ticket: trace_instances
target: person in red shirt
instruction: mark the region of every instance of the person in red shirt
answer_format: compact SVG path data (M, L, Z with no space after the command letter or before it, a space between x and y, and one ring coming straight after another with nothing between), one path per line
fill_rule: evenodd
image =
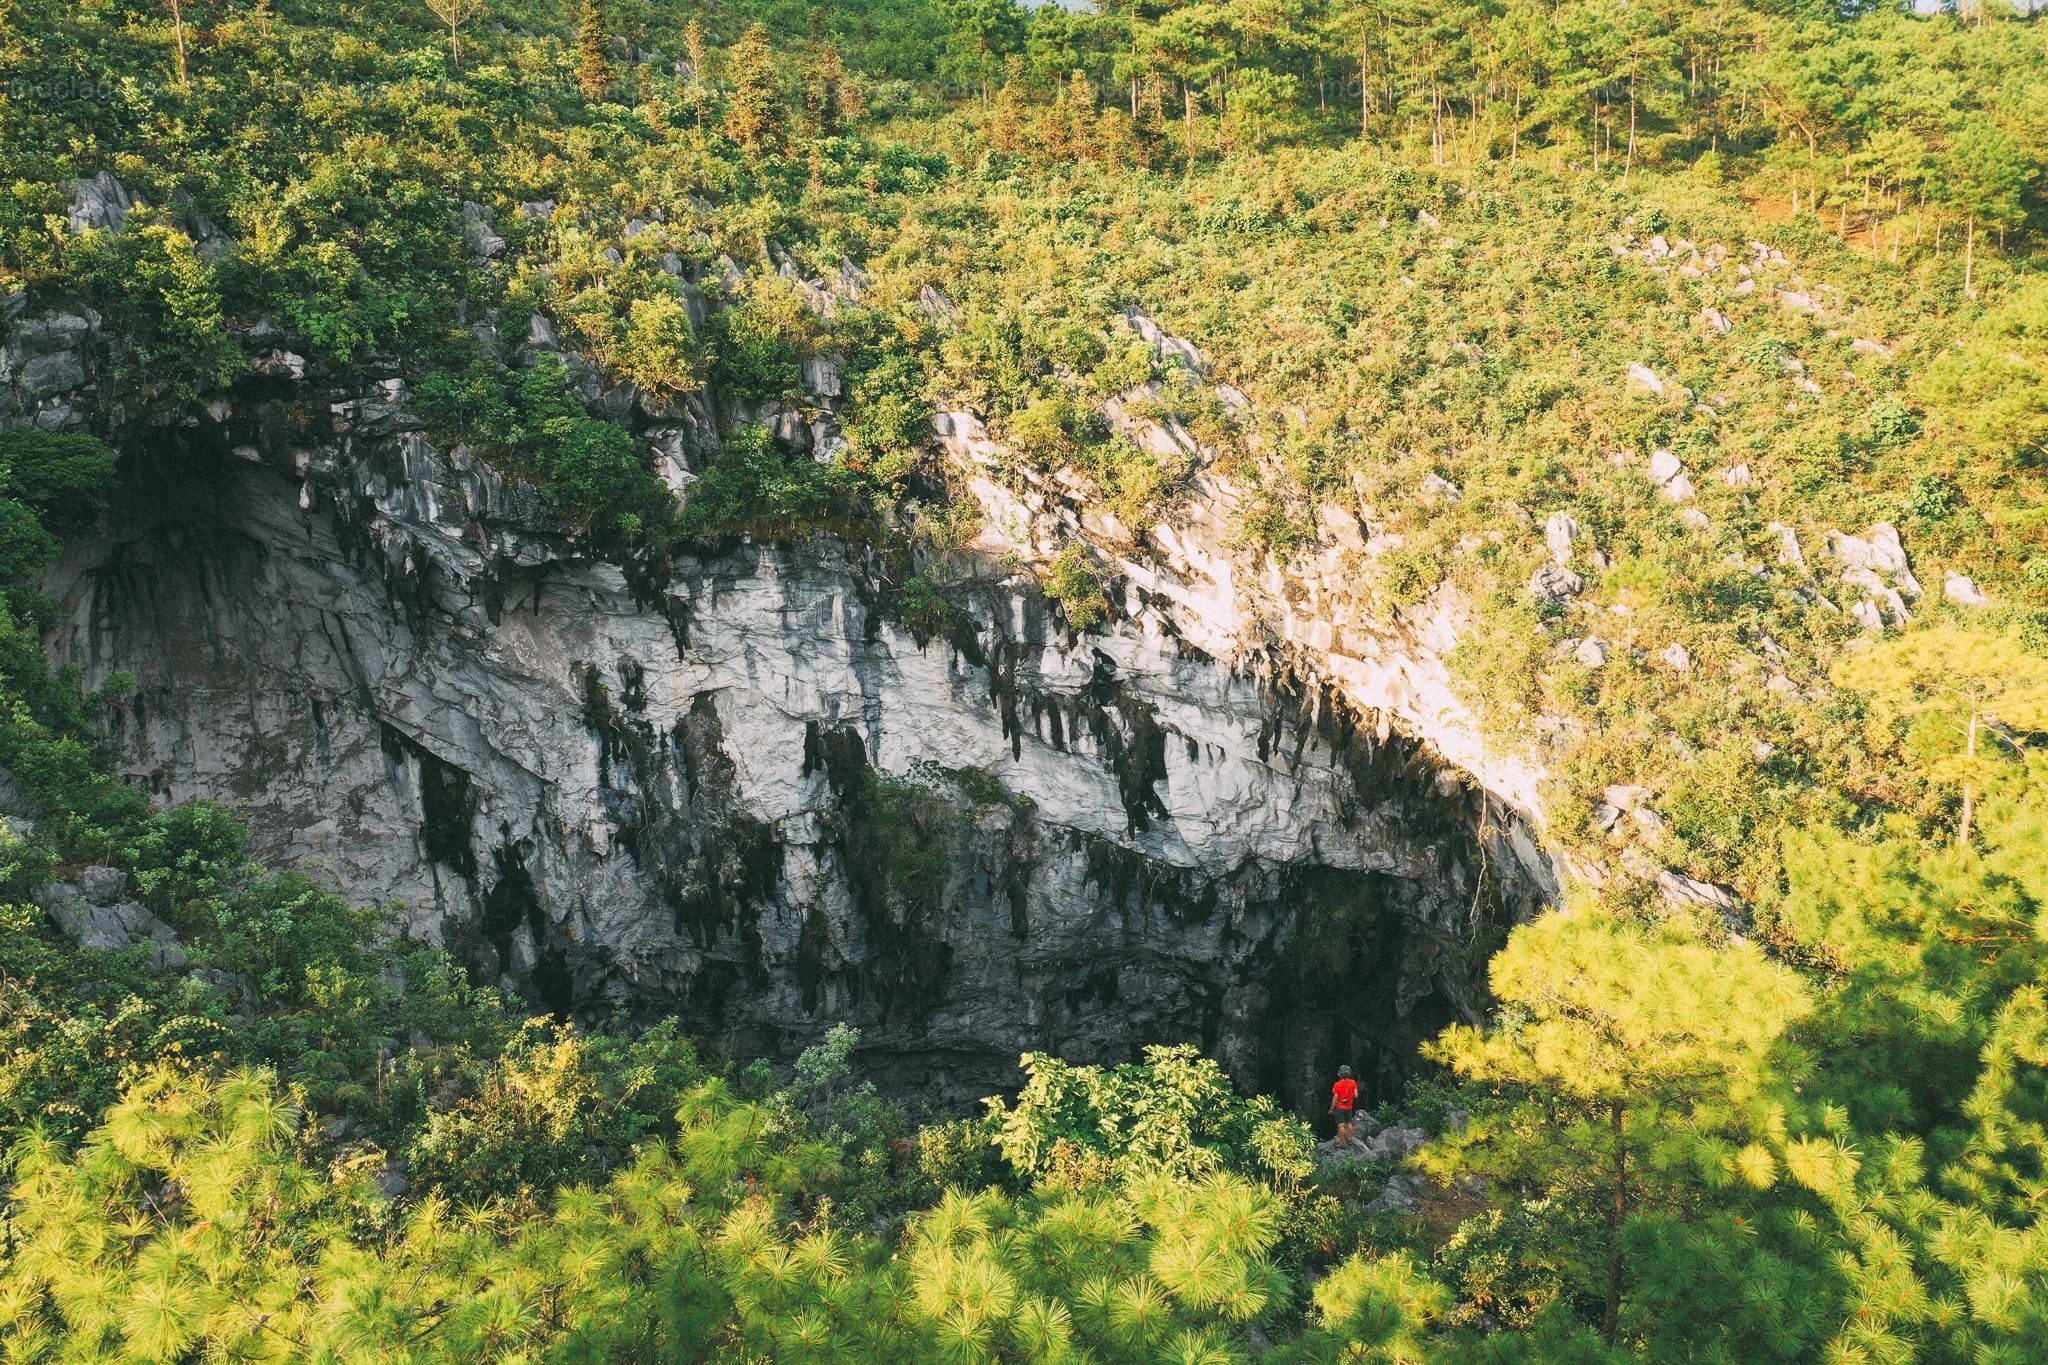
M1350 1066L1340 1066L1337 1080L1333 1087L1330 1111L1337 1123L1337 1143L1343 1146L1350 1146L1354 1139L1355 1111L1359 1088Z

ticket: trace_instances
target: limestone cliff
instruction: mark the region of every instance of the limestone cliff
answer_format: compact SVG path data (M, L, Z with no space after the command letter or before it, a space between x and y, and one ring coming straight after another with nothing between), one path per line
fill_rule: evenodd
M1259 604L1327 590L1300 579L1247 591L1195 522L1161 532L1181 555L1129 553L1112 622L1076 634L1010 558L958 555L952 617L914 630L897 604L901 557L823 537L679 561L657 582L588 557L526 487L425 438L396 372L314 373L280 344L258 337L252 375L177 424L122 416L97 388L90 315L37 310L11 328L0 420L101 428L124 446L124 480L104 532L72 545L47 585L64 613L50 648L92 682L126 668L139 685L107 724L124 769L166 801L201 796L244 804L268 857L318 865L354 898L402 903L404 931L449 944L477 972L554 1009L593 1015L671 1015L738 1054L789 1055L841 1019L862 1027L867 1064L897 1088L955 1100L1003 1086L1026 1048L1087 1060L1126 1056L1142 1041L1192 1039L1217 1053L1244 1082L1300 1097L1341 1057L1384 1086L1435 1028L1483 1009L1485 951L1556 889L1530 826L1532 775L1488 759L1436 687L1452 621L1318 635L1309 609L1280 620ZM706 414L600 391L681 474L710 447Z

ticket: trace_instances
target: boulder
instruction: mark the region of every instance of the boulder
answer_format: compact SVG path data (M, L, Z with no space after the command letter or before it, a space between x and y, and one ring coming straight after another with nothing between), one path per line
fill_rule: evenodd
M93 177L76 182L68 216L72 231L78 234L97 230L117 235L123 229L129 213L144 205L126 186L109 172L103 171Z
M550 200L522 202L518 207L518 213L523 218L535 221L550 221L556 212L556 201Z
M11 324L25 312L27 304L27 294L22 291L0 293L0 326Z
M1704 533L1710 529L1711 523L1706 514L1695 507L1687 506L1678 513L1681 523L1691 530ZM1690 484L1686 483L1685 496L1690 496ZM1667 485L1667 496L1677 496Z
M256 373L271 377L300 381L306 377L308 361L304 357L286 349L278 348L252 362L252 368Z
M1731 890L1721 886L1693 878L1671 869L1662 869L1656 879L1660 896L1673 907L1705 906L1730 915L1740 905Z
M1420 1127L1392 1124L1366 1141L1367 1151L1375 1161L1386 1162L1402 1160L1428 1143L1428 1134Z
M86 385L87 376L81 354L67 350L35 357L25 363L17 381L31 397L46 397L70 392Z
M1777 301L1780 307L1790 311L1808 315L1818 315L1822 310L1819 302L1806 292L1791 290L1780 290L1777 295Z
M1657 655L1659 661L1678 672L1689 672L1692 667L1692 660L1688 650L1681 643L1673 642Z
M1737 464L1721 471L1719 478L1724 485L1731 488L1744 488L1752 486L1753 478L1750 466L1746 462Z
M1540 602L1547 605L1555 605L1577 596L1584 590L1584 581L1578 573L1554 564L1545 564L1537 569L1529 582L1528 591Z
M1649 476L1655 484L1662 486L1683 473L1683 465L1670 450L1661 448L1652 452L1648 467Z
M153 964L158 971L182 968L189 960L172 929L139 902L120 898L126 887L126 877L114 869L91 868L81 875L80 883L60 882L46 888L41 899L45 910L60 933L80 947L117 951L138 943L147 944ZM108 897L104 903L95 902L95 896Z
M1766 529L1778 537L1779 543L1778 564L1804 572L1807 566L1796 532L1792 527L1773 521Z
M806 393L815 398L838 399L842 393L840 357L828 354L813 357L803 362L803 382Z
M1574 656L1578 662L1588 668L1594 669L1603 668L1608 659L1608 648L1604 642L1594 637L1589 637L1580 641L1574 652Z
M933 284L921 285L918 296L920 306L932 319L950 323L958 320L958 310L949 298Z
M1990 605L1990 598L1967 576L1953 570L1945 572L1943 592L1946 599L1954 604L1973 607Z
M870 282L870 276L850 259L843 256L839 262L837 290L850 301L857 304L862 302Z
M1461 498L1461 490L1455 484L1435 473L1431 473L1424 478L1421 484L1421 489L1430 501L1440 504L1456 504Z
M1390 1178L1380 1194L1364 1206L1364 1212L1369 1214L1388 1213L1408 1215L1415 1213L1418 1207L1416 1187L1408 1177L1397 1174Z
M85 898L94 906L105 907L114 905L123 900L128 889L128 877L117 868L105 866L89 866L78 875L77 884Z
M1625 369L1626 380L1632 386L1653 396L1662 397L1665 392L1665 384L1652 368L1639 362L1630 362Z
M1713 336L1724 336L1733 330L1735 323L1726 314L1712 307L1703 307L1699 316Z

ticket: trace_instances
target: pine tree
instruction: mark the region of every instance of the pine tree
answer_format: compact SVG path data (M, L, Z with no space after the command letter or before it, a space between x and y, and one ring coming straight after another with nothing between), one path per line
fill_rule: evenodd
M609 58L610 36L605 0L584 0L577 42L578 57L577 82L585 99L595 102L605 99L610 93L614 78Z
M814 43L804 74L803 101L807 128L813 136L821 138L834 136L840 131L845 120L858 113L859 97L847 75L838 48L831 41L820 40Z
M758 155L775 147L780 141L783 122L780 83L768 29L758 22L749 27L729 52L727 66L729 89L723 132L750 155Z
M1601 1331L1610 1346L1619 1339L1628 1278L1624 1238L1643 1201L1656 1195L1655 1171L1644 1166L1646 1149L1675 1142L1724 1144L1748 1136L1746 1114L1767 1084L1765 1065L1771 1048L1807 1004L1798 980L1749 944L1718 949L1665 932L1633 929L1586 908L1564 911L1518 929L1491 968L1491 982L1502 1008L1502 1023L1488 1031L1453 1025L1428 1051L1464 1077L1520 1090L1495 1114L1480 1116L1463 1140L1461 1151L1504 1177L1534 1183L1602 1231L1603 1263L1577 1267L1587 1289L1603 1303Z
M685 90L685 99L692 111L696 125L701 129L705 123L704 110L709 99L707 62L708 58L702 26L693 18L686 27L684 34L685 50L689 73L688 83Z
M1005 80L997 95L990 118L989 133L992 148L1004 155L1020 155L1027 150L1026 116L1028 105L1024 84L1024 65L1021 57L1012 56L1005 62Z
M1961 745L1962 753L1948 752L1927 765L1927 777L1954 785L1962 793L1957 845L1970 846L1976 796L1989 771L1994 749L2018 754L2021 745L2013 734L2048 730L2048 666L2025 645L2017 629L1998 633L1958 626L1944 625L1908 633L1845 661L1835 669L1836 681L1867 693L1875 700L1879 719L1938 727Z

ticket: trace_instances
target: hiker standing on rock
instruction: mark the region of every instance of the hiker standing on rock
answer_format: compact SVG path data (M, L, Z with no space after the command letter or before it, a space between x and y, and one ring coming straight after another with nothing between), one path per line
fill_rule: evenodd
M1350 1146L1354 1140L1355 1110L1359 1088L1350 1066L1340 1066L1337 1080L1333 1086L1330 1112L1337 1124L1336 1142L1340 1146Z

